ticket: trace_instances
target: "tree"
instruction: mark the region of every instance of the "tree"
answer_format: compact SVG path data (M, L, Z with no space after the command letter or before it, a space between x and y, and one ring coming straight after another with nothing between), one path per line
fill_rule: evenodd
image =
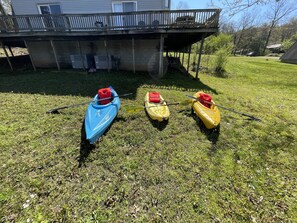
M289 49L296 41L297 43L297 33L296 31L295 35L293 35L290 39L286 40L282 43L282 49L285 51Z
M5 15L6 13L4 8L1 2L0 3L0 15Z
M246 30L253 26L254 22L256 17L251 15L256 13L254 13L249 11L244 11L238 21L236 29L238 30L234 33L234 49L233 53L235 54L238 48L238 45L240 45L240 43L244 34L245 34L245 30Z
M280 27L281 42L282 42L289 39L296 33L297 33L297 18L293 18L286 23L281 26Z
M205 39L204 46L204 50L206 54L213 54L219 50L221 48L228 48L229 50L233 48L232 37L233 36L222 33L218 34L220 35L215 36L211 36Z
M230 15L234 15L239 13L254 6L270 3L268 2L272 1L276 1L274 0L219 0L220 3L226 8Z
M220 76L224 74L226 64L233 48L232 37L232 35L229 35L222 33L216 36L211 36L206 39L204 44L204 52L207 54L214 54L215 56L213 60L213 69L215 70L216 74Z
M4 15L9 14L11 14L12 11L11 6L11 0L0 0L0 14Z
M265 43L263 51L263 55L264 54L270 38L272 32L276 25L285 17L289 15L294 11L297 9L295 4L292 3L291 0L273 0L270 5L270 9L267 13L270 20L270 23L268 32Z

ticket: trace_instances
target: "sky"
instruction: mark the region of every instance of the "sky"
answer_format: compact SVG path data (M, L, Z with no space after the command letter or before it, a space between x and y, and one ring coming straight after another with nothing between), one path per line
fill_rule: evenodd
M183 0L188 3L189 9L197 9L210 8L209 6L211 1L209 0ZM176 7L180 1L181 0L172 0L172 9L176 9ZM214 3L217 4L218 4L218 1L217 0L213 0Z
M185 2L187 3L188 9L200 9L215 8L219 8L223 9L225 7L220 3L223 1L217 0L171 0L171 10L175 10L177 6L180 1ZM249 9L250 12L251 10L251 14L254 14L256 19L255 20L255 24L260 24L264 22L270 21L267 17L267 12L272 10L270 10L270 5L257 5L254 7ZM241 13L238 13L234 15L236 16L229 17L229 13L227 11L223 10L221 14L224 18L224 20L234 21L238 21L241 17ZM297 17L297 7L296 9L296 10L288 16L283 19L278 23L284 23L288 21L288 20L292 18ZM287 0L287 3L294 3L296 0ZM216 6L211 6L211 1ZM296 6L297 5L293 4L294 8L296 7Z

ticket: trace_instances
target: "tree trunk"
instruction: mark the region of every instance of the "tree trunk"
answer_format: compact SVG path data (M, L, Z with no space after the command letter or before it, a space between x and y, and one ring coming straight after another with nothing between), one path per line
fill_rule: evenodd
M265 51L269 41L272 31L275 25L275 23L273 20L272 23L269 29L269 30L265 43L263 51L263 55L265 55Z
M1 2L0 3L0 15L6 15L6 13L4 8Z

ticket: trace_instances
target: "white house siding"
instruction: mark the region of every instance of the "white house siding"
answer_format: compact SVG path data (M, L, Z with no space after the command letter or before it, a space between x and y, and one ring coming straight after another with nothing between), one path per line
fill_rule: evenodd
M60 4L62 13L67 14L78 14L99 13L112 12L112 2L117 2L126 1L128 0L119 0L115 1L109 0L59 0L61 1L53 0L12 0L12 4L14 11L16 15L35 14L39 14L37 4ZM161 10L165 9L165 0L136 0L137 4L137 11Z
M138 11L143 11L158 10L162 10L166 7L164 7L165 1L163 0L138 0L137 5L138 3Z

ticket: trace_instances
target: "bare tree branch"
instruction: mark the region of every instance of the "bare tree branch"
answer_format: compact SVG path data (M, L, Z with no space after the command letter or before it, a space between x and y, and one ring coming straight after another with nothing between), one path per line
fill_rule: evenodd
M229 13L230 16L233 16L252 7L256 5L259 5L266 4L271 1L276 1L274 0L219 0Z
M295 4L289 0L275 0L271 2L269 11L267 11L268 17L270 20L270 25L267 37L266 36L265 46L264 44L263 55L269 42L271 34L276 25L284 18L289 15L296 10L297 10L297 8L296 4Z

